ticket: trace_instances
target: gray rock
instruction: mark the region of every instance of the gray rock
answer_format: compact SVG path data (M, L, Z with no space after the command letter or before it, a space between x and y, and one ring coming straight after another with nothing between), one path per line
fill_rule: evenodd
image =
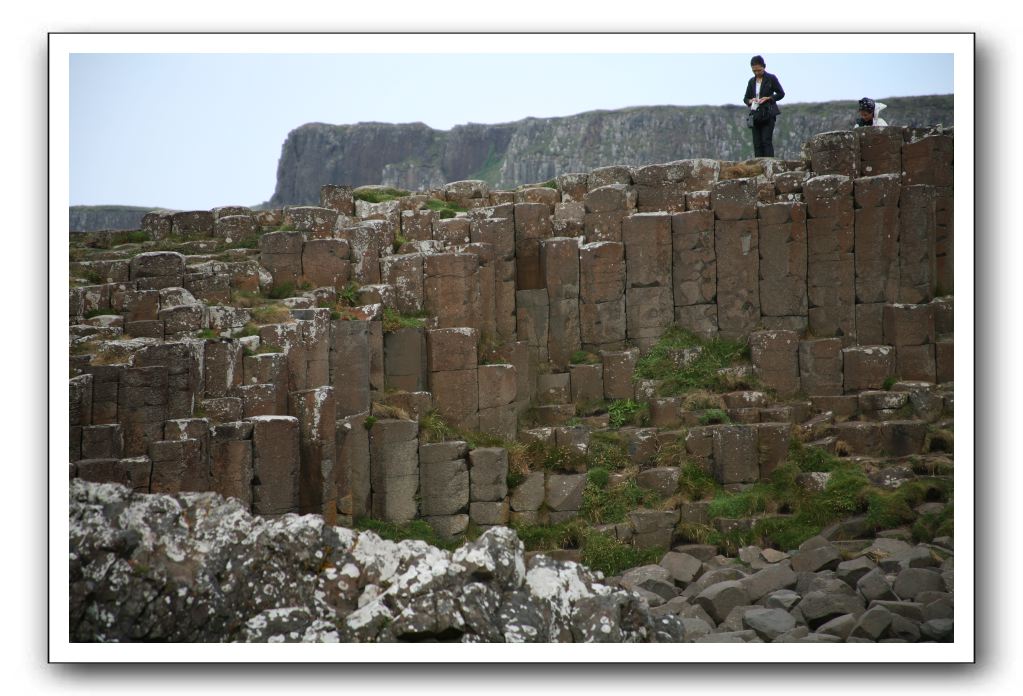
M677 593L668 570L659 565L645 565L626 571L621 577L619 583L623 588L631 590L641 589L658 595L662 602L674 598Z
M933 553L926 546L916 546L906 550L898 552L880 560L878 564L881 569L889 573L895 573L908 568L926 568L938 566L938 562Z
M724 631L734 631L743 630L746 628L743 624L743 616L748 612L752 610L763 609L757 605L741 605L733 608L723 622L717 627L719 632Z
M705 589L713 584L729 580L737 580L747 577L745 573L737 568L731 567L725 567L706 571L695 581L689 584L683 591L683 596L690 598L694 598Z
M868 639L874 641L878 641L888 628L892 620L892 614L886 608L879 606L873 606L861 615L853 629L851 635L857 637Z
M915 623L922 623L924 620L923 607L920 603L908 601L894 601L877 600L870 602L869 608L876 606L880 606L886 609L892 613L906 618Z
M675 583L681 586L687 585L699 577L703 570L703 565L700 560L687 554L674 552L667 552L661 560L660 565L667 570Z
M752 602L756 602L767 595L782 589L790 589L796 586L797 576L786 562L768 566L741 580Z
M780 643L797 642L809 635L809 629L804 625L800 625L776 637L772 642Z
M730 631L718 633L713 633L703 636L695 641L697 643L739 643L762 642L753 630L744 630L742 631Z
M921 636L919 624L912 621L902 616L893 614L892 621L888 630L888 636L896 638L900 638L908 642L918 642Z
M896 600L897 598L895 594L892 590L891 584L887 579L884 573L879 569L874 569L859 579L856 586L857 591L869 602L876 600Z
M780 608L766 608L747 611L742 619L744 627L755 631L760 638L767 642L773 641L780 636L794 629L796 625L795 619L786 611Z
M877 567L875 563L866 557L861 556L854 559L839 563L836 569L836 576L851 587L856 589L858 580Z
M773 592L766 597L765 608L775 608L790 611L801 599L801 595L793 590L785 589Z
M902 570L897 576L893 588L896 595L902 599L913 600L921 593L927 591L939 591L944 590L944 583L940 572L929 568L917 568L912 567Z
M831 620L822 625L817 629L817 633L831 635L838 637L844 641L851 633L857 622L857 618L851 614L845 614Z
M817 572L823 570L834 570L842 560L840 552L836 547L819 537L815 537L803 544L797 552L792 556L792 570L796 572ZM824 541L824 543L812 543L818 540Z
M703 636L710 634L714 627L709 623L701 619L693 617L683 617L678 620L682 623L684 640L687 642L694 642Z
M797 606L807 624L811 629L815 630L827 622L844 614L853 614L858 616L865 611L861 598L847 595L829 594L818 591L813 591L806 594Z
M699 593L695 598L695 602L705 609L705 610L717 624L722 623L734 607L750 603L748 595L740 582L736 580L728 580L711 585Z
M942 618L948 618L950 619L954 617L954 602L951 595L947 595L925 604L923 611L923 616L926 621Z
M954 639L954 622L952 618L936 618L924 622L920 627L920 633L922 638L939 642L952 642Z

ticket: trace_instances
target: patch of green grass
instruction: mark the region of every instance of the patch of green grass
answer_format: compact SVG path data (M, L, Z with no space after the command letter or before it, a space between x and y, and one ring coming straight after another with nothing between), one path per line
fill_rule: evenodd
M373 415L369 415L371 416L367 416L364 422L364 427L367 431L372 429L373 425L377 422L378 418Z
M429 443L446 441L458 439L458 431L453 427L435 410L430 410L419 417L419 437L421 442Z
M820 493L806 498L801 505L798 514L809 520L823 525L849 515L866 511L868 506L867 490L870 484L865 474L856 465L847 465L840 468L833 469L824 490Z
M423 205L428 209L438 213L441 219L453 218L460 212L466 212L466 209L451 201L444 201L434 198L429 198Z
M140 244L151 239L149 234L141 230L133 230L131 231L125 231L115 235L110 238L110 242L112 246L124 244Z
M587 475L588 482L591 483L599 489L602 489L606 487L610 478L610 473L605 467L596 467L588 470Z
M911 529L912 537L915 543L931 543L935 537L954 535L954 516L953 507L950 503L940 513L920 515L914 523Z
M538 185L541 187L549 188L553 189L557 189L557 183L556 179L550 179Z
M539 465L549 472L573 472L584 470L587 465L587 455L573 448L544 446L540 443L530 443L534 447L539 446L539 456L543 458Z
M897 527L911 522L917 517L914 509L923 502L933 501L940 502L948 502L952 500L954 486L951 479L918 479L906 482L894 490L881 489L873 487L866 491L867 509L867 522L874 531Z
M662 381L659 391L660 396L676 396L693 390L730 391L734 385L717 373L720 369L749 363L749 346L743 343L721 339L705 340L687 330L672 326L637 364L634 379L653 379ZM701 348L701 353L686 363L683 358L688 349Z
M609 471L617 471L627 468L630 464L627 449L627 445L622 437L618 433L603 431L591 432L587 453L588 468L603 468Z
M710 543L710 539L717 533L714 528L703 524L688 522L681 522L675 526L674 534L677 538L689 543L702 544L706 544Z
M447 540L439 536L427 522L419 519L400 524L367 518L358 518L355 522L354 528L363 531L371 531L384 539L396 542L407 540L421 540L435 547L451 551L462 545L465 540ZM466 539L471 538L467 531Z
M250 316L254 324L259 326L271 324L292 322L293 317L289 309L283 305L279 304L267 304L251 308L250 311Z
M214 340L219 338L219 333L211 329L207 328L197 332L194 337L207 340Z
M390 187L385 188L356 191L353 195L353 200L360 200L372 203L379 203L397 199L409 195L410 191Z
M399 232L396 235L393 243L392 244L392 249L395 254L399 253L402 246L410 241L410 240Z
M424 326L424 321L428 314L424 311L413 314L403 314L392 308L385 308L383 312L383 331L386 333L391 333L403 328L420 328Z
M832 471L838 467L845 466L841 459L820 448L805 445L797 439L790 439L787 461L793 463L803 472L825 472Z
M583 493L583 502L580 513L585 519L594 524L604 524L624 522L628 512L639 508L655 506L661 498L651 491L642 489L632 480L610 486L605 485L600 486L591 478L585 486Z
M526 475L509 467L508 473L506 477L506 484L510 492L526 481Z
M301 283L297 285L290 281L286 281L276 285L269 291L267 296L271 299L283 299L296 296L296 293L303 292L312 289L311 283Z
M720 492L710 503L708 507L708 514L710 518L722 517L727 518L735 518L750 517L766 511L770 503L771 492L767 484L757 483L747 489L737 493L730 493Z
M697 464L687 461L681 468L677 492L687 500L691 501L702 500L714 494L720 487L712 475Z
M119 316L119 313L115 312L109 308L100 308L87 311L84 315L85 320L101 316Z
M592 365L601 363L600 357L594 353L582 350L577 350L572 353L570 357L570 364L585 364Z
M642 418L642 409L641 405L631 399L611 401L608 405L609 423L610 427L617 429L629 424L636 425L640 425Z
M723 409L712 408L705 411L700 415L699 420L700 425L719 424L729 424L733 421Z
M630 568L657 563L667 550L658 547L648 548L639 548L624 544L609 536L595 531L588 531L585 536L582 548L581 559L584 564L594 570L600 571L606 576L612 576L617 575Z
M821 532L822 526L797 515L790 517L769 517L758 520L753 527L753 535L765 543L783 550L797 549L802 543Z
M893 376L889 376L884 379L882 385L882 389L887 390L891 390L895 383L899 381L897 377Z
M224 247L226 249L254 249L259 247L259 236L247 236L232 242Z
M353 281L346 284L345 288L338 293L338 301L350 307L357 306L359 302L358 298L359 284Z
M571 521L553 525L515 523L511 525L524 545L527 551L549 552L567 548L579 548L583 542L585 529L580 520L571 520Z
M86 268L77 273L77 275L88 283L94 285L106 284L106 278L95 269L93 268Z

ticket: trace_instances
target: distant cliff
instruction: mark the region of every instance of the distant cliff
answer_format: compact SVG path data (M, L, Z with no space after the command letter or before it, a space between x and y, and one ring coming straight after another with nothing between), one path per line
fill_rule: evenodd
M740 161L752 157L751 137L743 122L744 110L740 105L718 106L654 106L590 112L559 118L531 118L495 125L470 124L456 126L449 131L435 130L421 123L405 124L361 123L352 125L306 124L293 130L284 142L278 166L276 188L269 205L317 204L321 185L329 183L354 185L383 184L409 189L428 188L467 178L480 178L499 188L544 181L563 173L583 171L611 164L639 165L698 157ZM781 103L782 112L775 131L776 156L789 159L798 158L802 144L816 133L852 127L855 105L854 100L816 103ZM954 126L954 96L952 95L881 98L888 108L883 115L891 125L921 126L938 124Z
M96 205L94 206L69 206L69 230L74 231L91 231L109 229L134 230L139 229L142 216L155 208L147 207L116 205Z

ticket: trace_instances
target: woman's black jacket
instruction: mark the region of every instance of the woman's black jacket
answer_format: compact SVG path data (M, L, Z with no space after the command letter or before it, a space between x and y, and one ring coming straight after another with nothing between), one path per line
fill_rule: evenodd
M778 115L781 112L776 103L785 97L785 93L777 77L774 75L765 71L762 78L760 93L760 97L769 96L773 98L768 102L765 105L769 113L774 116ZM748 103L756 94L756 89L755 85L756 75L749 80L743 102Z

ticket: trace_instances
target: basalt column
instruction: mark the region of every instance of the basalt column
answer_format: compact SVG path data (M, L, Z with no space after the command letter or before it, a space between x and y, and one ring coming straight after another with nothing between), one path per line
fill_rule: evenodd
M579 244L576 238L557 237L543 240L540 247L541 268L547 290L549 306L548 357L557 370L567 369L573 352L580 349L579 288Z
M715 250L714 213L709 210L695 210L672 215L672 272L674 311L674 320L677 325L707 338L716 337L718 330L717 284L717 266Z
M807 273L806 206L801 203L775 203L758 206L759 232L759 286L763 324L766 329L792 330L801 333L806 329L808 320Z
M717 296L719 333L723 338L736 339L744 337L757 328L761 317L759 282L759 237L756 216L756 179L736 179L718 182L712 190L711 200L715 218L715 253L717 265Z
M674 309L672 279L672 217L665 213L638 213L625 218L622 223L622 237L625 248L626 268L626 322L628 339L643 350L653 345L674 321Z
M899 278L899 200L901 188L899 175L884 174L857 179L854 183L855 219L855 261L856 329L857 341L862 344L882 344L882 313L884 304L897 301Z
M855 341L855 278L853 192L853 184L851 178L841 175L824 175L808 179L803 188L808 211L807 230L808 264L807 271L807 291L809 303L809 330L816 337L842 337L845 344Z

